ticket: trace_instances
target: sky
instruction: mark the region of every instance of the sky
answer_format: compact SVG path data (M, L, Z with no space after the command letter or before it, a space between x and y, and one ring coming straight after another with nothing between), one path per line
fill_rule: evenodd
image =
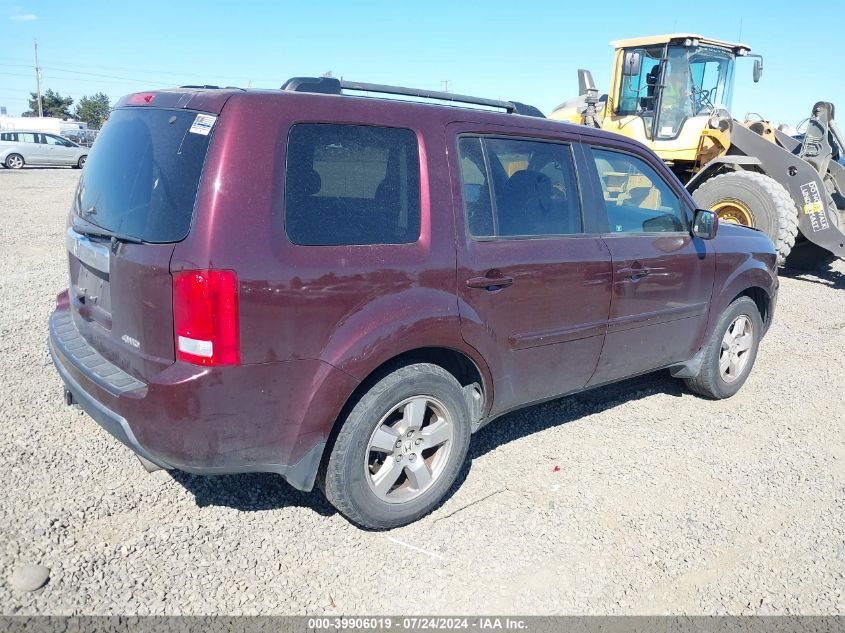
M577 68L590 69L601 92L608 90L612 58L610 40L672 32L690 32L748 44L765 58L763 78L757 85L752 82L752 60L738 60L732 114L738 119L753 111L776 123L796 124L809 115L814 102L827 99L845 109L845 88L834 34L845 24L845 2L837 0L824 4L821 23L833 25L831 30L813 30L809 14L792 0L735 0L727 7L684 1L651 0L646 3L612 0L599 3L556 0L462 2L458 0L431 0L412 2L369 0L290 2L159 0L139 2L88 0L79 4L49 0L0 0L0 103L13 116L27 110L28 93L35 90L33 42L37 38L43 90L51 89L75 99L101 91L113 99L140 90L189 84L209 84L277 88L290 76L314 76L330 71L336 76L358 81L401 85L519 101L537 106L546 113L577 92Z

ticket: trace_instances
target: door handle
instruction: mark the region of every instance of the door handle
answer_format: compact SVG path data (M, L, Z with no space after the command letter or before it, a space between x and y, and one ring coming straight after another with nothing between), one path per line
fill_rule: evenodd
M649 268L633 267L629 268L622 269L618 272L626 278L633 281L637 281L645 277L650 274Z
M482 276L468 279L465 284L471 288L484 289L490 291L494 291L512 285L514 281L513 277L501 276Z

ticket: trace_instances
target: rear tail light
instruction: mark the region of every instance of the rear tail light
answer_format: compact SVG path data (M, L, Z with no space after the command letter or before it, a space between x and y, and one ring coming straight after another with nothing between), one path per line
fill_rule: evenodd
M238 280L235 272L226 270L195 270L173 273L173 306L176 359L207 366L232 365L240 364L239 331Z

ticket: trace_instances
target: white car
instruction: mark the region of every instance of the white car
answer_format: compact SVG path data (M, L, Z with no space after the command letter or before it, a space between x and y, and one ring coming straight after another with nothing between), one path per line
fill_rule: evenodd
M14 169L19 169L27 165L40 165L71 166L75 168L83 168L90 148L80 146L69 140L53 134L40 132L15 130L0 132L0 164L7 168Z

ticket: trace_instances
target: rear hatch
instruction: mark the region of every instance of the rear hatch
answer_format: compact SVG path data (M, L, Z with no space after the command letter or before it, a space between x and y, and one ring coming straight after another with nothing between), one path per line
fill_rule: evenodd
M169 266L175 243L184 239L190 231L198 191L216 116L182 108L132 107L116 108L100 133L81 176L67 228L66 243L69 254L69 298L74 321L82 336L105 358L137 378L146 381L174 362L172 287Z

